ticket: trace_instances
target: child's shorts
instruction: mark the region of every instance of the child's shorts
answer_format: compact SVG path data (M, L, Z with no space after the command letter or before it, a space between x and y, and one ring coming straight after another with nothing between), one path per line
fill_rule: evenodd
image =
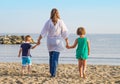
M32 65L31 58L30 56L22 56L22 66L31 65Z

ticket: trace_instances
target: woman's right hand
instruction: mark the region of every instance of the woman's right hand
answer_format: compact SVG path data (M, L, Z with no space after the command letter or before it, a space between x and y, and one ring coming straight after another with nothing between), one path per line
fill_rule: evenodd
M42 38L42 36L40 35L37 42L37 45L40 45L40 41Z
M40 40L38 40L37 45L40 45Z

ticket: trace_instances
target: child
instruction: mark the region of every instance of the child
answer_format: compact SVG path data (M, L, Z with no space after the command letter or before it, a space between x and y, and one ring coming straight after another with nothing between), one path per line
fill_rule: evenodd
M31 58L30 49L34 49L38 44L37 44L34 46L33 47L30 43L32 39L30 35L26 35L28 36L25 36L25 43L22 43L19 51L18 57L20 57L22 51L22 77L24 74L25 68L28 64L28 73L29 75L31 68L31 63L32 65L31 60Z
M88 57L89 54L90 56L90 43L85 36L86 33L84 28L83 27L79 27L77 30L77 35L81 36L80 37L76 39L73 45L71 46L70 47L67 43L66 47L69 48L67 49L74 48L77 46L76 53L76 57L78 60L78 65L79 69L80 77L86 78L86 73L85 75L86 67L86 60ZM77 45L78 43L78 47Z

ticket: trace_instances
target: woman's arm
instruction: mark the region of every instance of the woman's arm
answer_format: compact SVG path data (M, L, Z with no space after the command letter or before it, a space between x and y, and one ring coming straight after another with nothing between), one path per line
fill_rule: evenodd
M66 44L66 48L67 47L69 43L68 38L65 39Z
M41 38L42 40L42 35L40 35L38 39L37 44L38 46L40 43Z
M61 26L62 30L61 31L61 35L64 39L68 38L68 30L66 26L63 21L62 19L61 22Z
M77 39L76 39L73 45L70 46L68 45L69 50L71 48L75 48L77 44L78 44Z
M49 26L49 21L47 21L44 26L42 30L38 39L37 45L38 44L40 44L40 40L47 35Z
M90 41L87 41L88 45L88 55L90 55Z

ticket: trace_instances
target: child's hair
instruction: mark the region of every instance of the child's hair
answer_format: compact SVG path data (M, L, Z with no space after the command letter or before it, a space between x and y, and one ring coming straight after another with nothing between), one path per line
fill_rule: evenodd
M86 33L85 28L83 27L78 27L77 31L77 35L85 35Z
M32 38L31 37L30 35L26 35L24 39L26 42L28 38Z

